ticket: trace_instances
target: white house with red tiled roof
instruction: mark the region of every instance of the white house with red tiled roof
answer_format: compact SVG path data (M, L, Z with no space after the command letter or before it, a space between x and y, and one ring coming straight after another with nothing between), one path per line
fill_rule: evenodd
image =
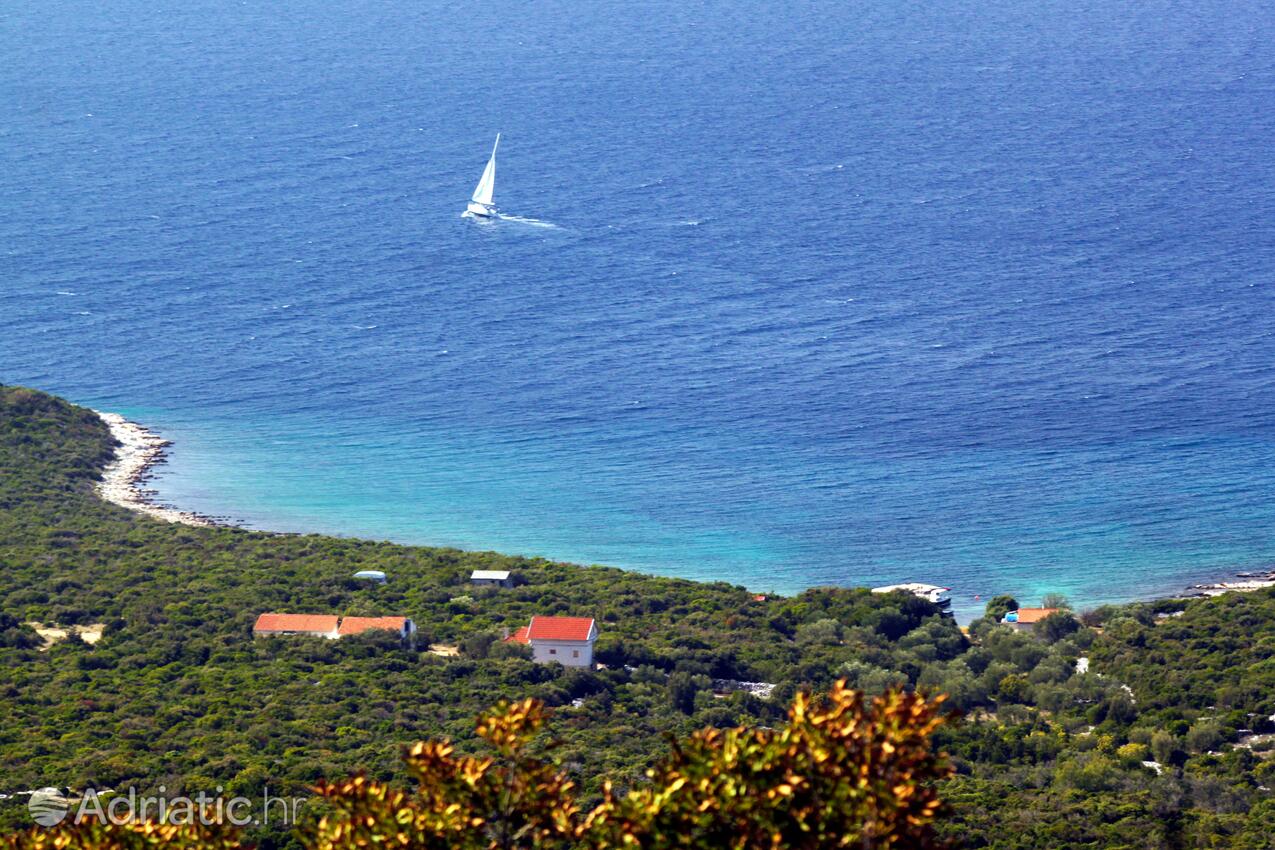
M535 616L527 627L521 628L505 640L530 645L533 652L533 660L543 663L556 662L568 667L592 667L594 645L599 634L594 618Z
M253 630L254 636L299 635L308 635L334 639L338 639L338 617L333 615L290 614L278 613L263 613L258 617Z

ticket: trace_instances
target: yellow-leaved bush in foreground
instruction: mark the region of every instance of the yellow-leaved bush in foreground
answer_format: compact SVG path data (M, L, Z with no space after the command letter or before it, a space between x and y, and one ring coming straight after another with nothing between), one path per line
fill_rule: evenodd
M419 787L409 790L358 777L317 787L328 812L303 839L313 850L350 850L354 848L584 848L885 848L928 848L938 846L930 827L941 806L935 784L950 773L944 758L933 751L929 737L942 721L937 700L897 691L869 700L838 682L825 697L796 696L783 729L706 729L675 745L670 755L648 772L650 781L620 796L608 784L602 802L587 812L577 802L575 786L556 766L532 755L529 748L547 713L535 699L501 704L478 720L477 733L491 745L491 756L457 756L448 742L420 742L407 751L406 762ZM85 848L89 850L159 847L209 850L244 846L231 828L142 824L103 826L93 824L34 830L4 839L3 846L18 848Z

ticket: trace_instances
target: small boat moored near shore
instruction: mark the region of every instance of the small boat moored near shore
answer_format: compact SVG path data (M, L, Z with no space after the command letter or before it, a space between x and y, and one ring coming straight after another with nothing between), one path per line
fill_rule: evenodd
M938 606L944 616L954 616L951 610L950 588L914 582L872 588L871 592L876 593L905 592L926 600Z

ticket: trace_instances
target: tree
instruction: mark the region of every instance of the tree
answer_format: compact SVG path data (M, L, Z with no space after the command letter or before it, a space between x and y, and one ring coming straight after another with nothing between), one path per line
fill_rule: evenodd
M1137 718L1137 710L1134 702L1126 692L1119 691L1110 695L1102 704L1105 711L1105 718L1118 724L1127 725Z
M1016 599L1009 595L998 595L989 600L985 608L985 617L991 620L999 622L1004 616L1008 612L1017 610L1020 606Z
M1177 761L1181 751L1178 746L1178 742L1174 735L1164 730L1158 730L1151 735L1150 747L1153 758L1161 764L1171 764Z
M1074 616L1065 610L1059 610L1049 615L1039 622L1035 630L1046 642L1053 643L1078 631L1081 626Z
M668 683L668 689L670 701L675 708L685 714L691 715L694 711L696 695L701 691L711 688L712 682L707 676L700 674L693 674L683 671L676 671L669 676Z
M900 671L874 668L861 678L861 688L864 693L872 695L880 694L893 689L900 689L908 683L908 678L906 674Z
M1065 595L1057 592L1053 592L1043 595L1041 602L1041 607L1046 608L1056 608L1066 610L1072 609L1070 603Z
M1199 720L1189 728L1185 736L1185 742L1187 749L1194 753L1205 753L1213 750L1223 742L1222 730L1218 724L1209 720Z
M825 618L809 623L803 624L797 628L795 635L796 640L799 644L814 645L831 645L840 642L842 635L842 625L838 620L831 618Z
M870 701L838 681L824 700L798 694L789 710L787 726L781 730L755 729L705 730L694 735L650 772L651 782L620 799L608 785L602 804L586 817L586 845L597 850L622 847L665 848L820 848L837 846L937 848L931 825L941 806L935 782L951 774L945 760L933 751L928 738L942 723L938 703L896 690Z
M1116 755L1121 761L1131 763L1140 763L1148 758L1149 752L1149 748L1144 744L1130 742L1119 746L1116 750Z
M999 681L996 696L997 702L1022 703L1027 699L1029 685L1028 678L1025 674L1014 673L1005 676Z
M496 635L484 632L469 635L462 640L459 645L460 651L467 657L480 659L488 656L491 648L496 641Z

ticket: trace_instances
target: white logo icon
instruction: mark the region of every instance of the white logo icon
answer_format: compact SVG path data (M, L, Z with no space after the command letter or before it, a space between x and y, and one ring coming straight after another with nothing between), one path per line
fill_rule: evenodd
M66 817L69 807L67 799L59 789L51 787L47 787L32 792L27 805L34 821L41 826L50 827L57 825Z

